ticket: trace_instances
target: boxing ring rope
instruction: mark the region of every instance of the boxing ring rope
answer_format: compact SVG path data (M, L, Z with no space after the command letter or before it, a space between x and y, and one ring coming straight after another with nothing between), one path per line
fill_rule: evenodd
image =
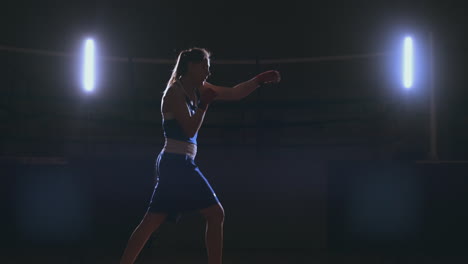
M337 61L361 59L376 57L390 56L392 52L372 52L374 53L353 54L343 55L327 56L296 58L272 59L246 60L211 60L212 64L239 65L254 65L261 64L266 65L270 64L299 63L315 62L330 61ZM0 45L0 51L14 52L19 53L26 53L40 55L60 57L68 57L79 56L75 54L48 50L22 48ZM175 64L175 59L146 58L144 57L129 57L107 56L101 56L100 58L107 61L122 62L127 62L131 59L132 63L162 64Z

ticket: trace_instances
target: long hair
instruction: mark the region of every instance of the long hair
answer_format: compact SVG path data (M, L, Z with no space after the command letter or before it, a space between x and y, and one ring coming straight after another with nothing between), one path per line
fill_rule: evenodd
M209 51L203 48L198 48L194 47L186 50L181 51L178 56L176 63L172 71L172 74L167 84L166 90L180 78L187 73L188 67L188 62L201 62L205 59L209 59L211 55Z

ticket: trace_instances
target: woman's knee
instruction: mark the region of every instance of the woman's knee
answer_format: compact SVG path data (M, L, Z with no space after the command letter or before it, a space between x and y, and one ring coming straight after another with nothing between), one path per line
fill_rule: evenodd
M142 222L142 223L145 227L153 230L153 231L159 227L165 220L167 216L167 214L153 213L147 213L144 218Z
M200 211L201 213L205 218L208 222L219 223L223 223L225 217L224 210L221 204L216 204Z

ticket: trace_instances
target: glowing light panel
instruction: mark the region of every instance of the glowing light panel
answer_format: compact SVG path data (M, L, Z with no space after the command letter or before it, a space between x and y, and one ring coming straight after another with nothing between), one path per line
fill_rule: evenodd
M411 88L413 84L414 61L413 54L413 41L411 37L405 37L403 45L403 84L405 88Z
M83 86L85 90L86 91L90 92L94 90L95 84L95 47L94 40L90 39L85 40L84 48L84 52L83 57L84 55L83 72Z

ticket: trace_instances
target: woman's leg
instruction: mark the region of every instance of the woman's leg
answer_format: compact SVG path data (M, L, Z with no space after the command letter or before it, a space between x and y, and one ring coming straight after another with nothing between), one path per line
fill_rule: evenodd
M163 213L146 213L142 221L136 228L130 238L127 245L120 262L122 264L133 264L140 252L152 233L162 224L167 216L167 214Z
M207 249L208 259L208 264L222 264L223 235L224 210L221 204L217 204L201 210L200 209L200 213L205 217L206 221L206 226L205 241Z

